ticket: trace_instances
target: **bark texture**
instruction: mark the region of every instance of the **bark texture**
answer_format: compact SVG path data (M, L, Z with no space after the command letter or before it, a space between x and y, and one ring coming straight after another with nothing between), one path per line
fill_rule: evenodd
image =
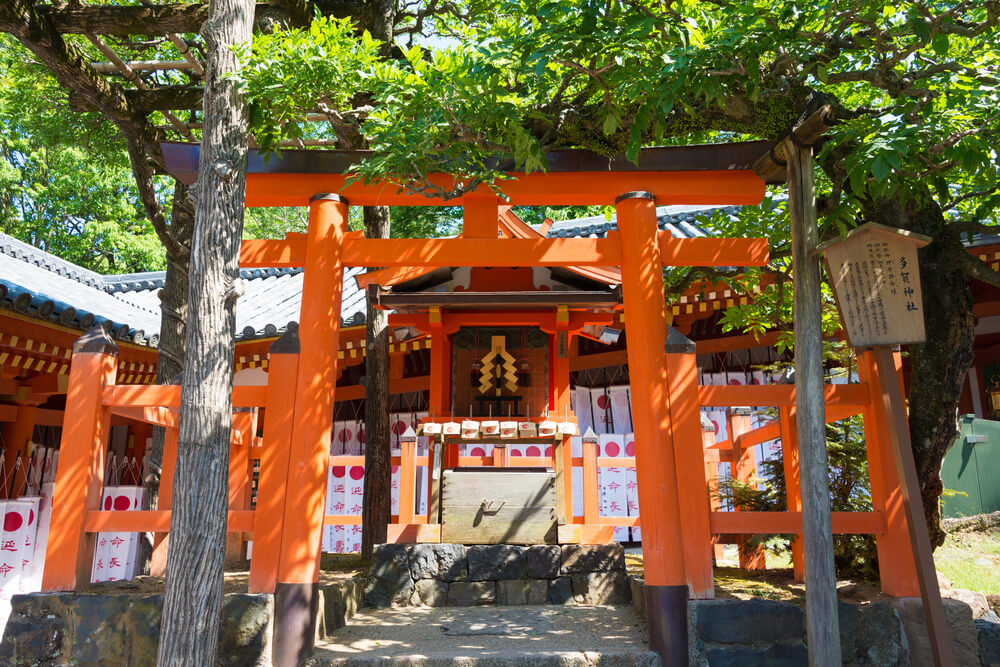
M368 299L366 330L366 377L365 420L366 425L365 458L366 480L362 516L362 558L371 559L373 546L386 541L386 528L391 518L391 490L390 405L389 382L390 378L389 335L386 312L374 308ZM353 9L359 21L372 36L382 42L381 55L385 59L391 55L393 30L396 8L395 0L373 0L360 3ZM390 234L390 216L388 207L364 207L364 218L367 238L388 238Z
M923 503L932 545L936 547L942 544L945 536L940 526L939 500L943 489L940 472L943 460L958 432L958 408L962 387L973 359L974 325L973 299L968 284L971 258L962 244L959 233L949 227L939 206L927 194L908 197L904 202L897 198L882 200L865 212L866 219L928 235L934 240L918 252L926 335L925 344L908 346L911 364L910 386L908 395L910 432Z
M366 341L365 446L365 458L366 480L363 499L362 526L362 559L370 559L374 545L385 542L387 525L391 517L391 473L389 377L389 331L386 311L374 308L370 299L367 303ZM367 238L388 238L390 227L389 209L385 207L364 207L364 214Z
M229 439L232 419L232 387L235 323L234 306L243 289L239 277L239 251L243 227L248 135L248 111L235 80L226 76L241 67L231 47L251 40L255 4L249 0L214 0L203 32L208 50L203 137L196 194L196 212L191 257L188 322L185 343L186 366L182 381L178 451L165 598L158 652L158 665L214 665L220 619L227 521Z

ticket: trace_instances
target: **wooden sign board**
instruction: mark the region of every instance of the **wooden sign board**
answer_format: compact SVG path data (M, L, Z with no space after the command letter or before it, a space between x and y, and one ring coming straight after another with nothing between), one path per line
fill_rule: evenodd
M869 223L851 231L845 238L829 242L818 248L823 251L838 307L849 345L855 347L916 343L925 341L925 326L917 256L917 249L931 242L929 237L873 223Z

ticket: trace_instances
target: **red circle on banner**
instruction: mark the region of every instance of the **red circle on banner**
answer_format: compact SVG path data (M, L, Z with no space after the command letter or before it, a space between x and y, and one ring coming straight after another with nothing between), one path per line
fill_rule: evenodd
M361 480L364 476L364 468L361 466L352 466L350 472L350 477L355 480Z
M331 470L332 476L339 479L344 477L346 473L346 470L344 466L334 466Z
M523 456L523 452L520 450L516 450L512 448L510 448L510 456L519 457Z
M551 458L553 454L553 447L551 446L547 446L549 447L546 447L544 456L549 457Z
M339 438L342 443L346 443L352 439L353 433L350 429L342 429L339 434Z
M394 474L398 473L399 469L399 466L392 466L391 471L392 474Z
M29 509L29 517L28 522L29 526L33 524L35 516L35 513L33 509Z
M539 447L535 446L529 446L525 451L525 455L530 457L534 457L541 456L541 451Z
M474 447L470 452L470 456L485 456L485 451L483 448L479 447Z
M112 509L113 500L110 496L106 498L105 497L104 506L104 511L108 511Z
M360 430L358 434L358 439L361 444L364 444L366 440L365 432L364 430Z
M615 442L608 442L605 446L606 455L610 457L614 457L618 456L621 450L619 444Z
M402 420L398 420L392 427L392 432L396 435L400 435L404 433L406 429L406 424Z
M138 509L139 505L139 499L140 498L136 497L133 502L133 507L134 509Z
M714 433L717 434L719 433L719 425L717 421L715 420L711 420L712 423L714 428Z
M634 456L635 452L635 446L634 442L628 442L625 447L625 452L626 456L630 457Z
M757 378L751 378L750 382L748 383L751 385L760 385L760 383Z
M736 379L732 379L729 381L729 385L739 385L743 384L743 383Z
M600 409L607 409L608 401L608 397L604 395L600 395L597 399L597 404Z
M10 532L18 530L23 525L23 517L17 512L7 512L5 515L3 527L5 532Z
M130 508L131 502L127 496L121 495L114 498L114 509L120 511L128 510Z

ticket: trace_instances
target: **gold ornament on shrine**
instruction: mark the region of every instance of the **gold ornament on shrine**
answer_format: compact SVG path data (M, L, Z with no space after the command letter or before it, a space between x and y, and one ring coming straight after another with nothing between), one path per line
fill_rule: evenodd
M509 392L515 392L518 388L515 358L506 351L505 336L492 336L491 341L491 349L481 360L479 387L479 393L484 394L495 389L498 396L504 388Z

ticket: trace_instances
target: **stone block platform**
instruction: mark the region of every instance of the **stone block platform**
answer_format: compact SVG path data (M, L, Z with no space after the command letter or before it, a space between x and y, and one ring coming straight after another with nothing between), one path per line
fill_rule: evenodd
M365 605L371 607L412 606L445 606L571 604L628 604L632 594L625 568L624 549L619 545L542 545L538 546L431 544L385 544L376 546L372 559L365 594Z

